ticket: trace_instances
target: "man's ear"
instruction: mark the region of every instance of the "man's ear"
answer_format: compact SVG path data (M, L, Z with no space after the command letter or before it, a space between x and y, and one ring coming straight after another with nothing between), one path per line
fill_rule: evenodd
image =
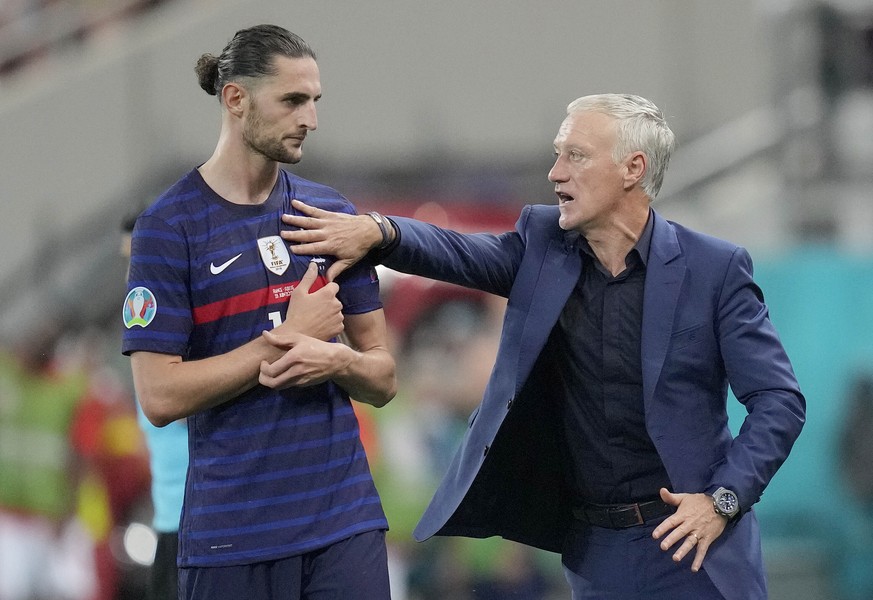
M233 115L238 117L242 116L244 107L248 94L247 89L235 82L229 82L222 88L221 92L222 102L227 110Z
M639 183L642 179L647 171L648 161L647 156L642 152L637 151L631 154L625 161L626 170L624 179L625 189L630 189Z

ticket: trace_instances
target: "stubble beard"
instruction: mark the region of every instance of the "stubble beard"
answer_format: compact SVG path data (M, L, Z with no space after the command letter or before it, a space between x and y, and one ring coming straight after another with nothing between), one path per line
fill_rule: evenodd
M246 116L242 134L244 143L253 152L260 155L269 160L287 164L296 164L302 159L302 150L294 154L286 148L281 139L272 138L262 133L265 129L263 120L256 104L252 104L252 109Z

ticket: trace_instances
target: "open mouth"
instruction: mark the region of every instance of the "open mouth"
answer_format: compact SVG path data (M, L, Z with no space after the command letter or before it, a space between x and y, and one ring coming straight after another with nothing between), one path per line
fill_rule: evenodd
M556 192L558 199L559 204L564 204L570 202L571 202L575 199L573 197L567 194L560 192Z

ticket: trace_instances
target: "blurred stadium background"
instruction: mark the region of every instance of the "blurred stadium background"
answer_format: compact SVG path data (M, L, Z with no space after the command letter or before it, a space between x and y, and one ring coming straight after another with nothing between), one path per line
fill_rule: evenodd
M68 523L54 559L88 555L68 565L68 589L92 589L91 599L140 598L148 548L131 540L148 537L148 474L135 424L128 361L118 353L125 263L119 252L121 222L213 151L219 127L218 104L199 89L192 69L201 52L218 52L237 29L263 22L276 22L303 36L318 52L323 88L318 132L307 139L304 160L293 171L339 189L362 209L409 215L467 230L506 230L524 204L553 202L546 175L552 159L552 140L569 101L588 92L625 91L649 97L664 110L680 142L656 208L667 217L747 246L756 260L756 273L808 400L808 423L792 454L758 506L773 600L868 600L873 597L873 449L852 459L850 440L873 440L873 137L873 0L555 0L330 1L304 0L0 0L0 513L40 515ZM390 518L395 600L516 598L533 600L567 598L557 558L499 540L444 539L415 545L409 533L435 486L489 372L502 312L501 300L384 272L384 294L402 386L397 400L381 411L360 410L374 471ZM21 378L27 378L36 417L53 421L53 435L28 441L7 417ZM67 478L33 482L34 474L68 459Z

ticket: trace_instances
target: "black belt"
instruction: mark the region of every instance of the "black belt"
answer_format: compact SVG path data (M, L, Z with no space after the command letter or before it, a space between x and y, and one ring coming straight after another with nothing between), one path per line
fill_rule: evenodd
M659 500L638 503L615 505L584 504L573 509L573 514L577 519L599 527L618 529L641 525L658 518L673 513L675 508Z

